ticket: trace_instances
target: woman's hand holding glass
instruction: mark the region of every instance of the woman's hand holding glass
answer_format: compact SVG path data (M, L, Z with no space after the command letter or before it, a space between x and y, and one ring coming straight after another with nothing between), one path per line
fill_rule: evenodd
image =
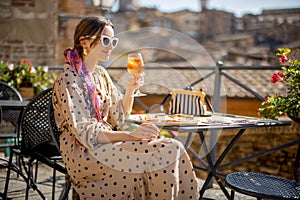
M126 91L130 91L128 92L132 93L132 96L135 96L134 93L136 90L144 84L144 78L141 74L139 77L135 78L134 77L128 80L126 87Z
M143 59L141 53L130 53L129 55L128 53L127 64L127 69L130 74L132 74L136 82L137 90L134 96L145 96L146 94L141 93L138 88L144 84L144 77L143 79L144 72L143 74L144 68L144 64Z

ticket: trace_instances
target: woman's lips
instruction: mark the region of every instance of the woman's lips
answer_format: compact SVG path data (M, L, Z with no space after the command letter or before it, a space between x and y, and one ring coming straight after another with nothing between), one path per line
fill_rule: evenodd
M111 51L104 51L102 52L108 55L112 54L111 53Z

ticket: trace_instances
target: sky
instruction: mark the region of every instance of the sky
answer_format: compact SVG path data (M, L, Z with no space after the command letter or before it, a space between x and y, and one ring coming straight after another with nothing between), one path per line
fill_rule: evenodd
M300 0L284 0L286 1L280 0L208 0L207 8L212 9L223 10L232 13L234 13L236 17L240 17L246 14L260 14L263 9L273 9L296 8L300 8ZM163 12L172 12L180 10L187 9L193 11L201 11L200 4L200 0L139 0L140 7L145 7L156 8Z

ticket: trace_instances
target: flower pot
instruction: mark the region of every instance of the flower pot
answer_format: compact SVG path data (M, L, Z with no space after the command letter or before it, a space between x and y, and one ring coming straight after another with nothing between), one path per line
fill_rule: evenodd
M31 99L34 95L34 88L32 87L22 87L21 89L20 87L20 92L21 96L25 99Z
M289 114L289 118L298 123L299 125L300 123L300 114L299 112L297 117L291 116Z

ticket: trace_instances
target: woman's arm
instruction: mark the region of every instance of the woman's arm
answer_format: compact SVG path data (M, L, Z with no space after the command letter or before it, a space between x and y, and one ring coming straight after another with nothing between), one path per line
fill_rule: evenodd
M137 81L137 79L133 78L129 80L128 81L126 87L126 91L123 99L122 100L122 104L127 118L129 116L132 110L134 99L134 91L138 88L143 84L141 80Z
M96 143L103 143L125 141L137 141L153 139L157 137L158 129L155 125L149 124L144 124L138 127L136 131L132 132L120 131L112 131L107 123L103 122L99 122L94 118L91 117L87 107L82 89L81 81L79 76L78 76L72 71L68 71L63 74L59 76L54 87L54 99L56 111L60 113L58 117L59 121L58 125L62 130L65 124L72 132L80 143L89 148L93 148Z
M152 140L157 138L159 130L154 124L144 123L139 126L136 131L131 132L123 131L116 131L104 130L103 129L102 134L98 134L97 142L102 143L102 144L107 143L125 141L135 141Z

